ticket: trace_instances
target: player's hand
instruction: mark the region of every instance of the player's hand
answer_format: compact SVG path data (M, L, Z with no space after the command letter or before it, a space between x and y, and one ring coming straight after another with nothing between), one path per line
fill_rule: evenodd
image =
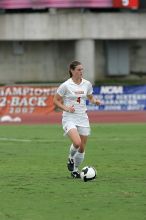
M75 113L75 109L73 105L68 107L67 108L67 112L73 113L74 111Z
M95 100L95 105L100 105L101 103L101 101L99 100Z

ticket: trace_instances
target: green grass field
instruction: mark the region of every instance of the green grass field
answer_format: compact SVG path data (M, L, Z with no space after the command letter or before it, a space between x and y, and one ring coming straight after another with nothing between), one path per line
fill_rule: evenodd
M87 145L85 159L81 168L86 165L93 165L97 170L97 180L86 183L80 180L72 179L66 168L66 164L70 141L65 137L63 137L63 132L61 126L57 125L20 125L0 126L0 220L98 220L146 220L146 124L100 124L98 125L92 125L92 132Z

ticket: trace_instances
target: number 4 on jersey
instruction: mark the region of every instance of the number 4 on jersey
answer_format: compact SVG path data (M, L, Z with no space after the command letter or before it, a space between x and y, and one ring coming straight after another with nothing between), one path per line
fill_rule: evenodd
M81 97L78 97L77 100L77 101L80 105Z

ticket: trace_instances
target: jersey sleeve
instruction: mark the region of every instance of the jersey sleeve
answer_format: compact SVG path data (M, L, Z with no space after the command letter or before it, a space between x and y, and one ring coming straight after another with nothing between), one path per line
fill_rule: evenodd
M64 83L60 85L57 90L57 94L58 94L62 97L65 95L66 91L66 85Z
M91 83L89 81L88 86L87 95L91 95L93 92L93 87Z

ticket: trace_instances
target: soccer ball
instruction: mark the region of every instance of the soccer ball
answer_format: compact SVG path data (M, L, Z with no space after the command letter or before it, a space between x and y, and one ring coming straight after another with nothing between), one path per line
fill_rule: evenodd
M82 180L85 182L90 181L96 178L96 176L97 172L95 168L91 166L85 166L81 171L80 175Z

